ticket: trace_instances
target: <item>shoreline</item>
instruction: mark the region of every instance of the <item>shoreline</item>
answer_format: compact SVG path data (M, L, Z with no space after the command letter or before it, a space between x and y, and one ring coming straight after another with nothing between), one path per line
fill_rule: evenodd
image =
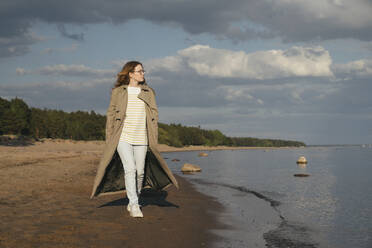
M153 245L164 247L211 247L216 242L231 245L231 240L223 238L225 232L230 232L234 225L223 219L226 210L220 198L199 190L199 185L195 185L192 178L175 174L180 184L179 192L173 187L159 194L148 192L144 194L143 219L132 219L125 210L127 200L118 194L89 199L90 193L98 163L104 147L105 141L90 141L52 140L48 139L30 144L14 146L0 145L0 181L5 182L12 177L10 184L4 184L0 191L0 206L5 209L0 214L0 221L5 224L0 229L0 247L49 247L61 242L66 246L81 247L118 247L124 244L128 247L147 247ZM251 197L247 208L252 212L250 217L255 226L250 228L248 234L254 245L265 246L261 232L267 228L267 222L274 219L265 202ZM219 146L215 147L193 146L178 148L160 144L159 152L211 151L215 150L286 149L288 147L233 147ZM152 239L141 240L141 231L143 231ZM266 213L267 218L261 215L262 211ZM131 237L140 240L135 243ZM163 242L170 239L172 243Z
M302 148L306 147L290 147L286 146L280 147L262 147L240 146L213 146L197 145L193 145L181 147L177 147L169 146L165 144L158 144L158 148L159 152L171 152L194 151L203 151L226 150L243 150L262 149L266 150L273 149L285 149ZM39 145L47 143L56 144L92 144L104 146L106 141L98 140L85 141L81 140L61 139L44 138L37 141L34 141L26 139L17 139L16 136L7 136L12 137L8 140L4 139L5 140L0 140L0 146L14 147L21 146L26 146Z
M103 143L89 142L47 142L43 141L29 146L0 146L0 180L2 184L0 191L0 220L2 224L0 228L0 247L130 247L211 247L213 243L222 239L210 230L222 230L226 228L216 217L224 208L216 199L200 192L186 178L175 175L180 185L180 191L173 187L161 192L143 192L142 199L144 219L131 218L126 210L127 200L123 195L118 194L89 199L92 188L98 162L102 153Z
M174 147L163 144L158 144L158 148L160 152L174 152L195 151L205 151L226 150L254 150L261 149L265 150L274 149L285 149L302 148L300 147L240 147L220 146L192 146L178 147Z

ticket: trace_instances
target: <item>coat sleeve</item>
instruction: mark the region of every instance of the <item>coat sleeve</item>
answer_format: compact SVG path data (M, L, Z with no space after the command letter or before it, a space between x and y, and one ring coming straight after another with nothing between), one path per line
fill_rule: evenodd
M112 90L111 95L109 107L108 106L106 117L106 134L105 132L106 138L106 142L107 144L112 134L114 127L114 121L116 108L115 95L116 90Z
M151 100L152 98L151 110L154 118L155 134L155 138L157 142L158 140L158 119L159 121L158 109L156 101L156 96L155 91L151 88L152 95Z

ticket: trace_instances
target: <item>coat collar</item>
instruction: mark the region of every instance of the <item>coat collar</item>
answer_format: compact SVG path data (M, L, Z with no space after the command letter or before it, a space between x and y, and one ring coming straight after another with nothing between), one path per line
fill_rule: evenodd
M151 103L150 97L151 99L150 92L150 87L146 84L140 84L141 91L138 96L139 99L143 100L146 104L150 105ZM120 91L126 94L127 92L128 85L123 85L118 87L119 88L121 88Z
M141 91L149 91L150 88L149 87L147 84L141 84L139 85L141 89ZM128 86L129 85L122 85L118 87L121 88L123 89L121 90L127 90Z

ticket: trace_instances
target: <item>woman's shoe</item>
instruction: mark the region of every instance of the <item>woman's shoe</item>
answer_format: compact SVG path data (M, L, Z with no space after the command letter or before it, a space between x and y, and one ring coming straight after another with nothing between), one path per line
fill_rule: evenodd
M127 207L127 211L130 212L130 204L128 204ZM139 203L139 207L142 207L141 203L140 205Z
M130 216L137 218L142 218L143 216L143 214L138 204L134 204L136 205L127 205L130 207L127 207L128 211L130 212Z

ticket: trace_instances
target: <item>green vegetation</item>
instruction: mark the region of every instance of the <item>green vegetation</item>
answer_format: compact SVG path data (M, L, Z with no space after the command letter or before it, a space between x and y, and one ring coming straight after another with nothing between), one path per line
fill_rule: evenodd
M55 138L79 140L105 140L105 130L106 116L97 114L93 111L89 112L79 111L69 113L59 110L31 108L21 99L16 98L9 101L5 99L0 98L0 135L7 134L23 135L37 139L42 138ZM205 130L198 127L187 127L180 124L167 124L159 123L159 143L177 147L192 145L197 145L216 146L220 145L231 146L252 146L269 147L292 146L305 146L303 142L279 140L233 137L227 137L218 130Z
M262 147L302 146L306 146L303 142L282 140L266 139L262 139L246 137L228 137L223 134L218 130L205 130L198 127L189 127L183 126L179 124L170 124L170 125L159 123L159 143L166 144L172 146L179 147L191 145L197 145L216 146L220 145L229 146L239 146Z
M105 125L106 117L102 115L97 114L93 111L89 112L80 111L68 113L60 110L41 109L35 108L29 108L25 102L18 98L13 99L10 101L0 98L0 135L5 134L26 135L37 139L40 138L55 138L79 140L104 140L105 136Z

